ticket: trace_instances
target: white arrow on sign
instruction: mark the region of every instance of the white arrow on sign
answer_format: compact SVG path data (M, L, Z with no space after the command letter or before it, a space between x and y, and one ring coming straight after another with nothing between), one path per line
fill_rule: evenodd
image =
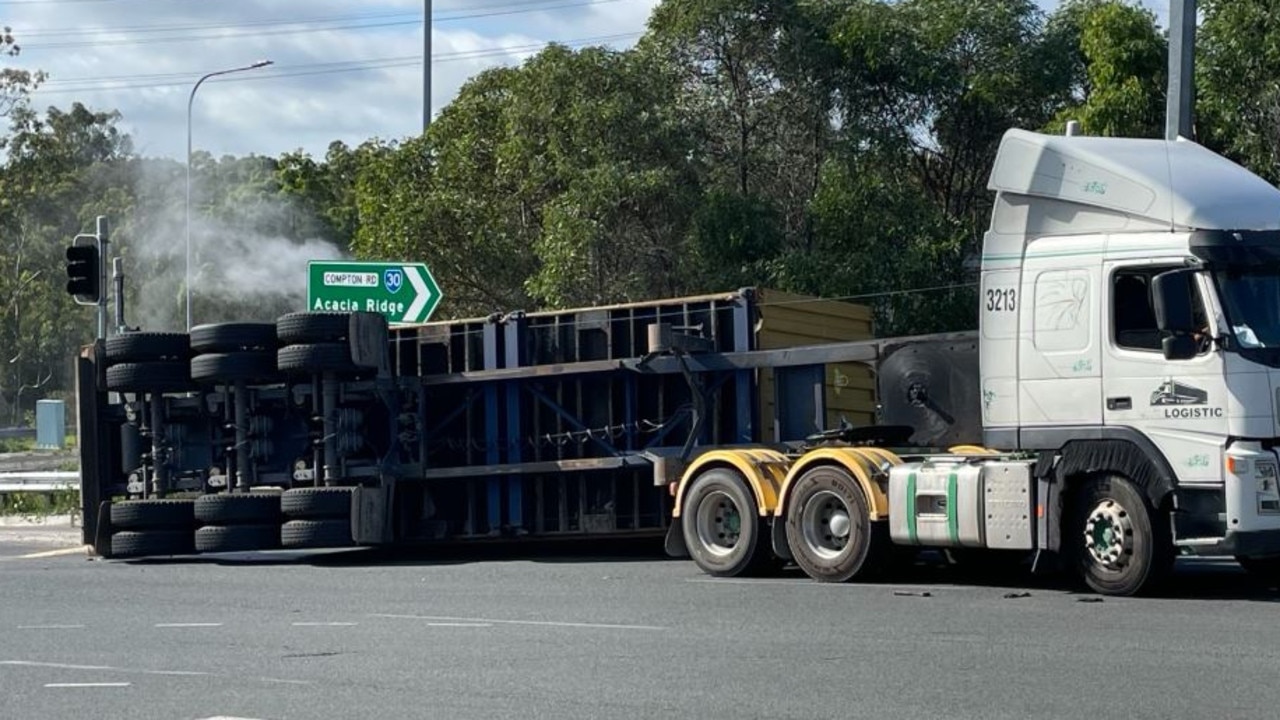
M416 294L414 299L403 316L403 322L408 323L418 322L418 316L424 311L432 295L418 268L411 266L404 266L405 273Z

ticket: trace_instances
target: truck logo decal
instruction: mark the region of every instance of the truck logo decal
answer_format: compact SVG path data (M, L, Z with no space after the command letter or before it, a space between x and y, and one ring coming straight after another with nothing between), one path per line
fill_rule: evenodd
M1155 406L1186 405L1202 405L1207 404L1208 396L1207 392L1193 386L1168 379L1151 394L1150 405Z
M1150 395L1150 406L1164 408L1164 417L1168 419L1189 419L1220 418L1224 415L1222 407L1205 407L1208 403L1208 394L1205 390L1168 378Z

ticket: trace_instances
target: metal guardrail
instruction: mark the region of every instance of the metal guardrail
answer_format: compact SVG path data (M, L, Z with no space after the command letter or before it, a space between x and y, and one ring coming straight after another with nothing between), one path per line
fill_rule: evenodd
M0 439L35 437L37 433L35 428L11 427L7 428L0 428Z
M33 492L37 493L63 491L79 491L81 485L79 472L73 471L32 471L30 472L0 473L0 494L23 492Z

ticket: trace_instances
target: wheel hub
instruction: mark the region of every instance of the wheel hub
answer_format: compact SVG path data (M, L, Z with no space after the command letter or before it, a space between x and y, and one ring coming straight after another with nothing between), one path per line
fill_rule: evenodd
M801 517L802 534L807 550L811 555L829 560L834 560L844 553L848 545L852 526L852 522L849 509L844 500L834 492L824 490L815 494L806 501Z
M709 494L699 505L696 526L699 541L708 552L721 556L727 555L733 551L738 542L742 527L742 517L737 505L730 496L723 492L718 491Z
M1084 537L1085 546L1094 562L1110 570L1119 570L1126 566L1133 551L1133 528L1127 511L1113 500L1108 499L1101 502L1090 512L1085 524Z

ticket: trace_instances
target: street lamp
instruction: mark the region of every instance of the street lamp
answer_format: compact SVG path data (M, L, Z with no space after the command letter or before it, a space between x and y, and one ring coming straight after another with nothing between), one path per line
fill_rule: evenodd
M272 60L260 60L249 65L230 69L212 72L201 77L194 85L189 96L187 112L187 153L185 213L186 233L185 294L186 316L186 326L188 333L192 326L191 275L191 180L192 154L192 107L196 91L205 80L217 76L256 69L273 64Z

